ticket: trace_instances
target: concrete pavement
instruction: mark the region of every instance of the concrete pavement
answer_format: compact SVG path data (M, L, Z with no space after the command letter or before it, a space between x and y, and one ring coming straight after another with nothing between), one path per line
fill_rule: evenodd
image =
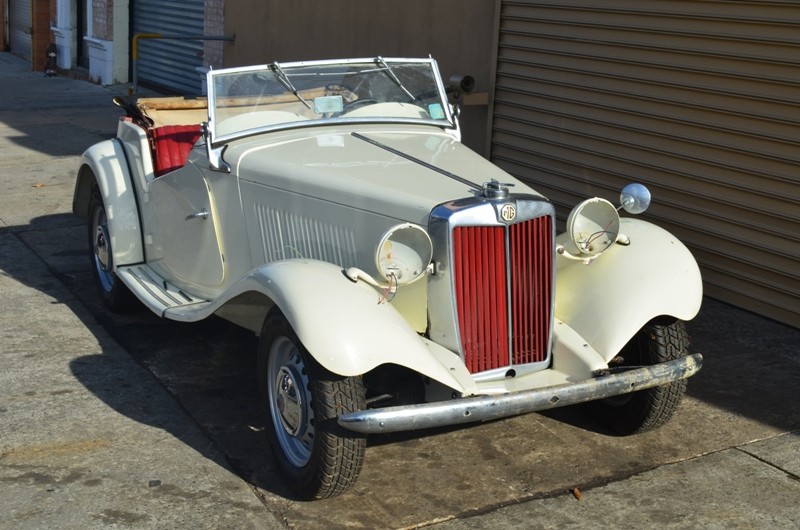
M437 525L437 530L477 530L503 528L563 528L586 529L603 528L626 529L652 528L669 529L758 529L797 528L800 523L797 495L800 491L800 438L796 434L778 436L668 465L599 487L579 491L577 495L569 492L501 508L474 518L466 517Z
M64 78L47 79L26 70L25 63L4 52L0 56L0 239L0 494L0 527L10 529L139 527L144 528L285 528L254 495L253 488L233 473L224 456L154 377L136 363L104 330L67 288L58 266L74 256L51 248L46 240L34 251L27 241L46 239L84 244L79 224L68 214L77 156L88 144L108 136L113 115L108 89Z
M87 146L113 135L119 111L110 104L111 95L125 87L106 88L66 78L44 78L11 54L0 54L0 312L0 528L396 528L431 526L444 529L598 527L642 528L655 525L673 528L797 528L800 524L800 363L800 332L710 300L690 327L695 349L707 356L704 371L690 381L689 392L676 418L662 430L637 437L613 438L569 410L432 433L371 439L364 473L353 491L337 499L312 503L297 502L280 482L263 447L259 420L253 406L252 337L216 320L192 326L162 321L147 313L124 316L107 315L98 304L88 273L84 225L71 214L71 197L78 156Z

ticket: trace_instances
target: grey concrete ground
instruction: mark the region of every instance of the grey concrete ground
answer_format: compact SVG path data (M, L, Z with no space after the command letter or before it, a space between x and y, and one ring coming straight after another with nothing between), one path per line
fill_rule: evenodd
M283 524L263 506L250 485L232 472L222 453L157 380L125 352L70 293L59 265L73 258L75 252L62 244L83 234L70 215L70 193L78 154L88 145L113 133L113 112L108 89L63 78L46 79L25 70L24 64L7 54L0 54L0 263L0 507L0 528L139 528L284 528Z
M98 303L88 274L85 226L70 213L73 180L80 153L91 144L113 135L118 111L109 103L113 90L66 78L45 78L5 52L0 55L0 508L0 528L409 528L431 526L442 529L646 527L691 528L800 528L800 332L708 299L690 329L695 350L705 354L705 369L691 380L687 396L674 420L660 431L629 438L613 437L572 409L532 415L465 428L369 439L364 473L352 491L336 499L310 503L297 501L283 485L264 446L261 420L255 409L254 338L219 319L192 325L163 321L143 310L126 316L108 315Z

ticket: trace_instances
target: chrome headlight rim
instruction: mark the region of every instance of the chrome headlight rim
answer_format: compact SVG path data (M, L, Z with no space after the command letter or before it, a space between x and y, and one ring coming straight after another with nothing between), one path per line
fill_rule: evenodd
M617 239L620 229L620 219L617 209L610 201L598 197L594 197L583 201L574 207L567 218L566 229L570 240L574 248L568 250L574 253L591 258L598 256L613 246Z
M376 269L382 278L391 283L398 285L407 285L424 276L432 259L433 247L431 239L427 231L417 224L407 222L395 225L389 228L380 239L375 249L375 263Z

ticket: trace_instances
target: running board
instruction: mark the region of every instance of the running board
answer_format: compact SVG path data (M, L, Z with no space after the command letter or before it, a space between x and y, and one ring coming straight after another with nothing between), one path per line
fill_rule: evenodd
M164 318L166 311L177 308L177 312L171 312L171 318L179 320L174 313L181 313L180 309L188 309L190 305L193 313L199 308L211 304L208 300L197 298L170 284L147 265L139 264L140 265L123 266L116 268L116 274L134 294L140 300L150 309Z

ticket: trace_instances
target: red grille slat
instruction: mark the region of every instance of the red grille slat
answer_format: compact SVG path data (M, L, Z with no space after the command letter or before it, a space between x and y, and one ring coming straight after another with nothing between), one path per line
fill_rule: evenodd
M468 369L474 373L507 365L509 356L507 310L505 306L505 295L507 283L505 263L505 239L503 227L456 227L453 232L454 271L461 343Z
M487 323L489 325L496 325L499 335L498 340L495 348L496 352L495 361L500 367L508 362L510 347L508 336L508 308L506 290L498 285L492 290L493 294L493 299L492 312ZM507 268L505 264L506 244L504 238L498 237L495 243L494 254L494 277L500 276L504 279L503 286L506 282Z
M514 308L513 347L515 364L540 362L546 359L548 350L549 330L551 319L552 259L552 227L550 217L543 217L515 225L510 226L512 245L510 250L512 266L512 304Z
M486 317L485 310L486 297L483 291L484 283L480 281L481 272L486 270L485 258L486 240L487 235L485 229L470 232L472 237L470 249L470 258L475 266L474 271L476 272L470 280L473 297L471 308L476 316L474 320L474 331L472 345L472 356L474 369L483 370L487 361L484 322Z
M467 368L475 373L516 364L546 361L550 336L553 256L552 221L549 215L508 226L508 241L505 226L461 226L453 229L452 238L455 298L461 343Z

